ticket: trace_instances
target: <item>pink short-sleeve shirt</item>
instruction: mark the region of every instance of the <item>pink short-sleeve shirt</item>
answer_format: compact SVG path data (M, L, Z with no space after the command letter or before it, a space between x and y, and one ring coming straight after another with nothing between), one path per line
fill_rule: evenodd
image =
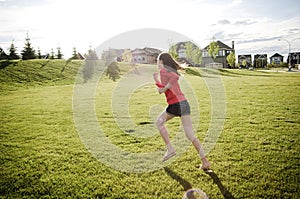
M171 86L171 88L166 91L165 94L167 101L168 104L173 104L186 100L186 99L183 93L180 88L178 81L179 79L179 75L174 72L170 71L169 72L166 68L162 68L160 71L161 84L157 83L156 85L161 88L168 84L168 82Z

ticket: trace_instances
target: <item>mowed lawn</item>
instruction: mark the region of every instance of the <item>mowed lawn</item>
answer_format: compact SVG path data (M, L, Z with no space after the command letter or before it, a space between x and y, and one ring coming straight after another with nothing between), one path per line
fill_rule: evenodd
M192 188L202 189L210 198L300 198L300 192L300 139L300 72L270 72L239 70L225 70L187 69L182 78L188 81L197 98L200 117L199 126L196 134L203 142L211 117L211 98L204 78L212 78L216 74L220 74L226 93L226 116L224 126L215 146L207 156L212 164L213 173L206 173L198 169L200 161L192 146L171 163L153 171L136 173L117 170L101 162L88 151L77 132L73 116L72 105L75 77L81 62L73 62L67 65L62 61L25 61L5 64L5 68L1 66L0 114L1 183L0 198L172 198L182 198L185 192ZM95 109L99 124L110 141L124 150L135 153L147 153L164 148L164 144L157 131L150 136L145 138L133 136L135 129L122 130L115 120L122 121L122 116L115 114L112 107L112 93L122 80L113 81L104 75L99 81L95 96ZM158 104L162 107L166 106L164 97L157 94L154 84L145 84L131 94L130 99L120 99L120 103L128 100L131 119L137 126L153 128L156 111L151 110L152 104ZM168 124L171 138L174 137L180 123L177 117ZM132 68L122 62L119 66L123 75ZM156 71L155 66L149 65L150 70ZM149 111L154 116L149 118ZM28 67L26 72L24 65ZM20 78L21 73L25 74Z

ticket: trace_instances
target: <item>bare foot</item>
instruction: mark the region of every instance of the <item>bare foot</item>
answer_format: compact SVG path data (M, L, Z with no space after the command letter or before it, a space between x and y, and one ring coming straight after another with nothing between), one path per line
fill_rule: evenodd
M176 153L175 151L169 151L171 152L167 151L162 160L162 162L165 162L166 161L177 154Z
M209 169L211 165L209 161L205 158L201 158L202 162L202 164L200 168L203 170L208 170Z

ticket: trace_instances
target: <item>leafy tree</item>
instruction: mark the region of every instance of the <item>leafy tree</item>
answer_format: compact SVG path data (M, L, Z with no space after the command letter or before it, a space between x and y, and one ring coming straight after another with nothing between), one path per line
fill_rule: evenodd
M28 34L27 32L27 36L25 40L26 40L24 49L23 49L21 53L22 57L23 60L34 59L36 58L35 51L31 46L30 39L28 35Z
M212 43L211 41L208 48L208 52L209 56L210 56L213 58L214 62L217 55L218 55L219 47L216 41L215 42L215 38L214 37Z
M4 60L8 59L8 56L2 48L0 46L0 60Z
M57 53L57 59L62 59L63 54L61 52L61 48L59 47L57 47L58 52Z
M245 67L247 66L247 60L243 60L242 62L242 66Z
M21 58L17 55L15 45L14 47L13 41L12 43L9 50L10 53L9 54L8 59L13 60L19 59Z
M201 51L198 46L197 46L191 42L188 42L185 46L186 52L186 56L189 61L191 61L195 64L200 64L202 61L202 55Z
M228 63L231 67L234 67L236 61L236 57L234 52L231 52L226 58L226 59Z
M131 62L132 57L132 53L131 53L130 49L127 49L123 52L122 57L123 61L127 62Z
M177 48L175 44L170 44L169 51L170 55L176 60L178 57L177 49L175 48Z
M193 49L192 54L192 59L195 64L201 64L202 60L202 53L199 47L195 47L197 48Z
M194 44L191 42L187 42L185 45L185 50L186 48L185 54L186 52L186 57L188 60L192 60L192 58L193 52L192 52L194 48Z

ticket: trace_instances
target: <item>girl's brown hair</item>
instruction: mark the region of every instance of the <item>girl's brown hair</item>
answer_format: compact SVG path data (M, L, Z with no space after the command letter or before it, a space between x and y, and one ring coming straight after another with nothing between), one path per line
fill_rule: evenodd
M177 71L180 67L179 65L172 57L169 53L164 52L162 53L158 56L159 61L160 60L162 60L164 67L168 69L168 70L176 73L179 74Z

